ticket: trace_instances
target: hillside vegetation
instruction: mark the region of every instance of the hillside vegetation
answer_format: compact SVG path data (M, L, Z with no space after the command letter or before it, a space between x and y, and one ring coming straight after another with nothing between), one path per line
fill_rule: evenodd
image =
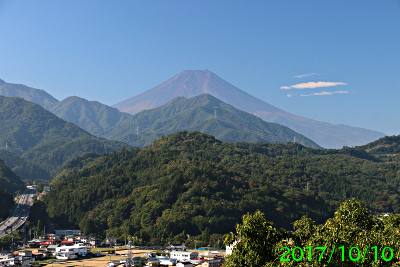
M330 217L341 201L356 197L374 212L400 212L400 162L388 164L380 161L360 148L346 148L339 150L322 150L305 147L300 144L225 143L203 133L183 131L156 139L152 146L129 150L125 149L105 155L86 154L64 166L62 171L55 179L52 190L44 199L50 217L62 227L80 227L84 233L103 236L107 229L112 236L133 235L143 240L162 243L179 236L223 234L233 230L243 214L259 210L265 213L267 220L276 222L277 227L292 228L291 223L306 214L319 224Z
M13 207L14 204L13 197L9 192L5 190L0 186L0 222L1 222L9 216L10 212L10 211ZM1 177L0 180L1 182Z
M208 94L203 94L192 98L178 97L172 100L163 106L149 110L142 111L137 114L119 122L115 126L104 133L105 137L110 139L119 140L132 145L140 147L151 144L154 139L164 135L168 135L178 131L186 130L191 131L198 131L215 136L219 140L226 142L246 142L285 143L295 141L304 145L316 148L320 148L316 143L300 134L282 125L266 122L255 116L235 108L227 104Z
M10 170L5 164L3 160L0 159L0 187L5 190L13 194L18 191L19 191L24 188L24 184L17 175Z
M63 120L38 105L25 100L21 98L7 97L0 96L0 155L4 157L9 166L24 179L47 179L57 173L61 167L65 162L78 156L85 152L91 152L102 153L120 150L124 143L113 141L109 141L103 138L98 139L72 123Z

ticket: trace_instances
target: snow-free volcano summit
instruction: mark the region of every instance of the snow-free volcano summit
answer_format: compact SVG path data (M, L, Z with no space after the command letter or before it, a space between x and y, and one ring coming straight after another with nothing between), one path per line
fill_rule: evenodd
M191 97L206 93L214 96L222 101L239 109L255 115L268 122L275 122L286 126L311 139L319 145L326 148L340 148L344 146L356 146L365 144L384 136L385 134L371 130L339 124L332 124L303 117L287 112L251 95L227 82L215 74L208 70L185 70L170 79L151 89L112 106L123 112L134 114L143 110L155 108L165 104L174 98L180 96Z

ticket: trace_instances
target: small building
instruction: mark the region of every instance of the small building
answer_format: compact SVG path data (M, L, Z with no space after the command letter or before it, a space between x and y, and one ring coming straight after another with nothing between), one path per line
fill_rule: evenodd
M101 244L101 240L97 238L90 238L89 242L90 246L96 247L100 245Z
M29 257L27 257L19 256L14 258L14 264L10 264L13 265L14 265L22 267L30 267L31 265L31 259L33 258Z
M173 258L178 260L179 261L185 261L192 260L196 258L198 258L199 254L197 252L183 251L171 251L170 254L170 258Z
M186 247L183 243L182 245L170 245L166 247L166 250L171 251L186 251Z
M189 262L180 262L176 264L176 267L193 267L193 264Z
M156 259L149 259L146 265L146 266L157 267L161 266L161 261Z
M156 257L156 254L153 252L146 252L142 255L145 257L150 258Z
M0 259L8 259L13 258L13 253L9 250L0 250Z
M19 256L28 257L32 257L32 251L28 250L22 250L24 251L20 251L18 252Z
M116 245L117 241L115 237L108 237L106 240L106 244L111 245L109 246L113 246Z
M0 266L7 266L14 265L14 258L12 257L10 258L4 259L0 259Z
M202 267L221 267L222 265L222 260L220 259L216 259L212 260L208 260L204 261L201 265L198 266Z
M175 266L177 262L177 259L165 257L159 256L155 258L153 258L158 260L160 261L160 265L165 266Z
M59 236L63 236L72 235L76 236L81 235L81 230L55 230L55 234Z
M83 243L79 243L71 246L61 246L56 248L56 257L62 259L70 259L72 255L73 256L86 256L88 251L87 247L82 244Z
M220 258L224 258L224 255L218 251L209 251L206 253L202 254L203 258L207 260L211 260Z
M47 251L50 255L54 256L56 255L56 251L59 246L57 245L50 245L47 247Z
M63 245L73 245L74 243L74 241L72 240L65 240L60 243Z
M37 253L32 253L32 256L35 260L36 261L45 259L46 257L44 253L39 253L39 252Z
M45 187L44 185L44 191L50 191L51 190L51 186L46 185Z

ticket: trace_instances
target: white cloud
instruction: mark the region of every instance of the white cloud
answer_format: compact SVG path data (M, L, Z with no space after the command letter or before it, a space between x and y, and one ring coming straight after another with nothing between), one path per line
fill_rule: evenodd
M293 94L287 94L286 96L290 98L290 96L291 98Z
M329 92L325 91L317 93L313 93L308 95L304 94L301 94L301 96L316 96L325 95L340 94L346 94L349 92L347 91L341 91L343 90L339 91Z
M294 76L292 77L301 78L307 77L310 76L318 74L316 73L309 73L311 74L306 74Z
M347 85L347 83L339 82L324 82L321 81L317 82L312 82L296 84L291 86L283 86L279 88L282 89L292 89L290 88L297 89L311 89L323 87L329 87L341 85Z

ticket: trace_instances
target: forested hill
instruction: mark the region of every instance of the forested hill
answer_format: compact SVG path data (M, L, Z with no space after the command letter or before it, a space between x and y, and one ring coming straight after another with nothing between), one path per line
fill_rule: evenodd
M321 148L316 143L302 135L282 125L266 122L259 118L253 115L235 108L208 94L203 94L192 98L178 97L160 107L143 111L133 116L128 117L121 121L104 133L105 138L123 141L134 146L139 146L150 145L155 138L165 135L184 130L193 131L198 131L215 136L219 140L227 142L259 142L274 143L278 142L283 143L291 142L295 141L307 146L315 148Z
M48 178L56 173L65 162L85 152L94 152L103 153L118 150L125 144L118 142L105 140L104 138L98 139L72 123L64 121L45 109L38 105L20 98L0 96L0 149L4 149L18 157L24 160L19 160L14 157L10 162L14 169L18 169L22 178L27 179L33 179L36 177L28 177L35 171L31 170L35 165L46 171ZM0 154L4 155L6 153L1 151ZM27 162L31 164L24 164Z
M400 162L400 135L396 136L387 136L379 139L366 145L360 147L360 149L362 149L373 155L383 161L390 162Z
M4 189L13 194L17 191L19 191L24 188L24 184L16 174L14 173L7 167L2 159L0 159L0 188Z
M21 158L21 157L4 148L0 148L0 158L4 160L5 163L15 174L24 179L36 180L39 179L43 180L47 180L51 179L49 171L48 172L38 165L31 162L30 160Z
M0 222L2 221L9 216L10 212L10 211L13 207L14 204L13 197L9 192L5 190L0 186ZM1 177L0 179L1 181Z
M131 150L126 149L101 156L86 154L65 166L54 183L52 191L44 198L50 217L62 227L80 227L85 234L103 235L107 228L112 236L132 235L148 240L152 237L164 242L169 238L181 235L203 235L233 231L235 225L246 212L263 211L269 221L274 221L278 227L291 228L291 223L305 214L320 223L331 216L341 201L355 196L374 211L389 211L400 212L400 163L387 164L379 161L355 149L331 150L312 149L299 144L231 143L220 142L213 137L202 133L184 131L156 139L152 146Z
M75 96L69 97L61 101L50 110L52 113L65 120L73 123L84 129L91 134L96 135L103 136L106 131L108 131L118 123L126 120L132 116L132 115L118 111L117 109L100 103L96 101L91 101Z

